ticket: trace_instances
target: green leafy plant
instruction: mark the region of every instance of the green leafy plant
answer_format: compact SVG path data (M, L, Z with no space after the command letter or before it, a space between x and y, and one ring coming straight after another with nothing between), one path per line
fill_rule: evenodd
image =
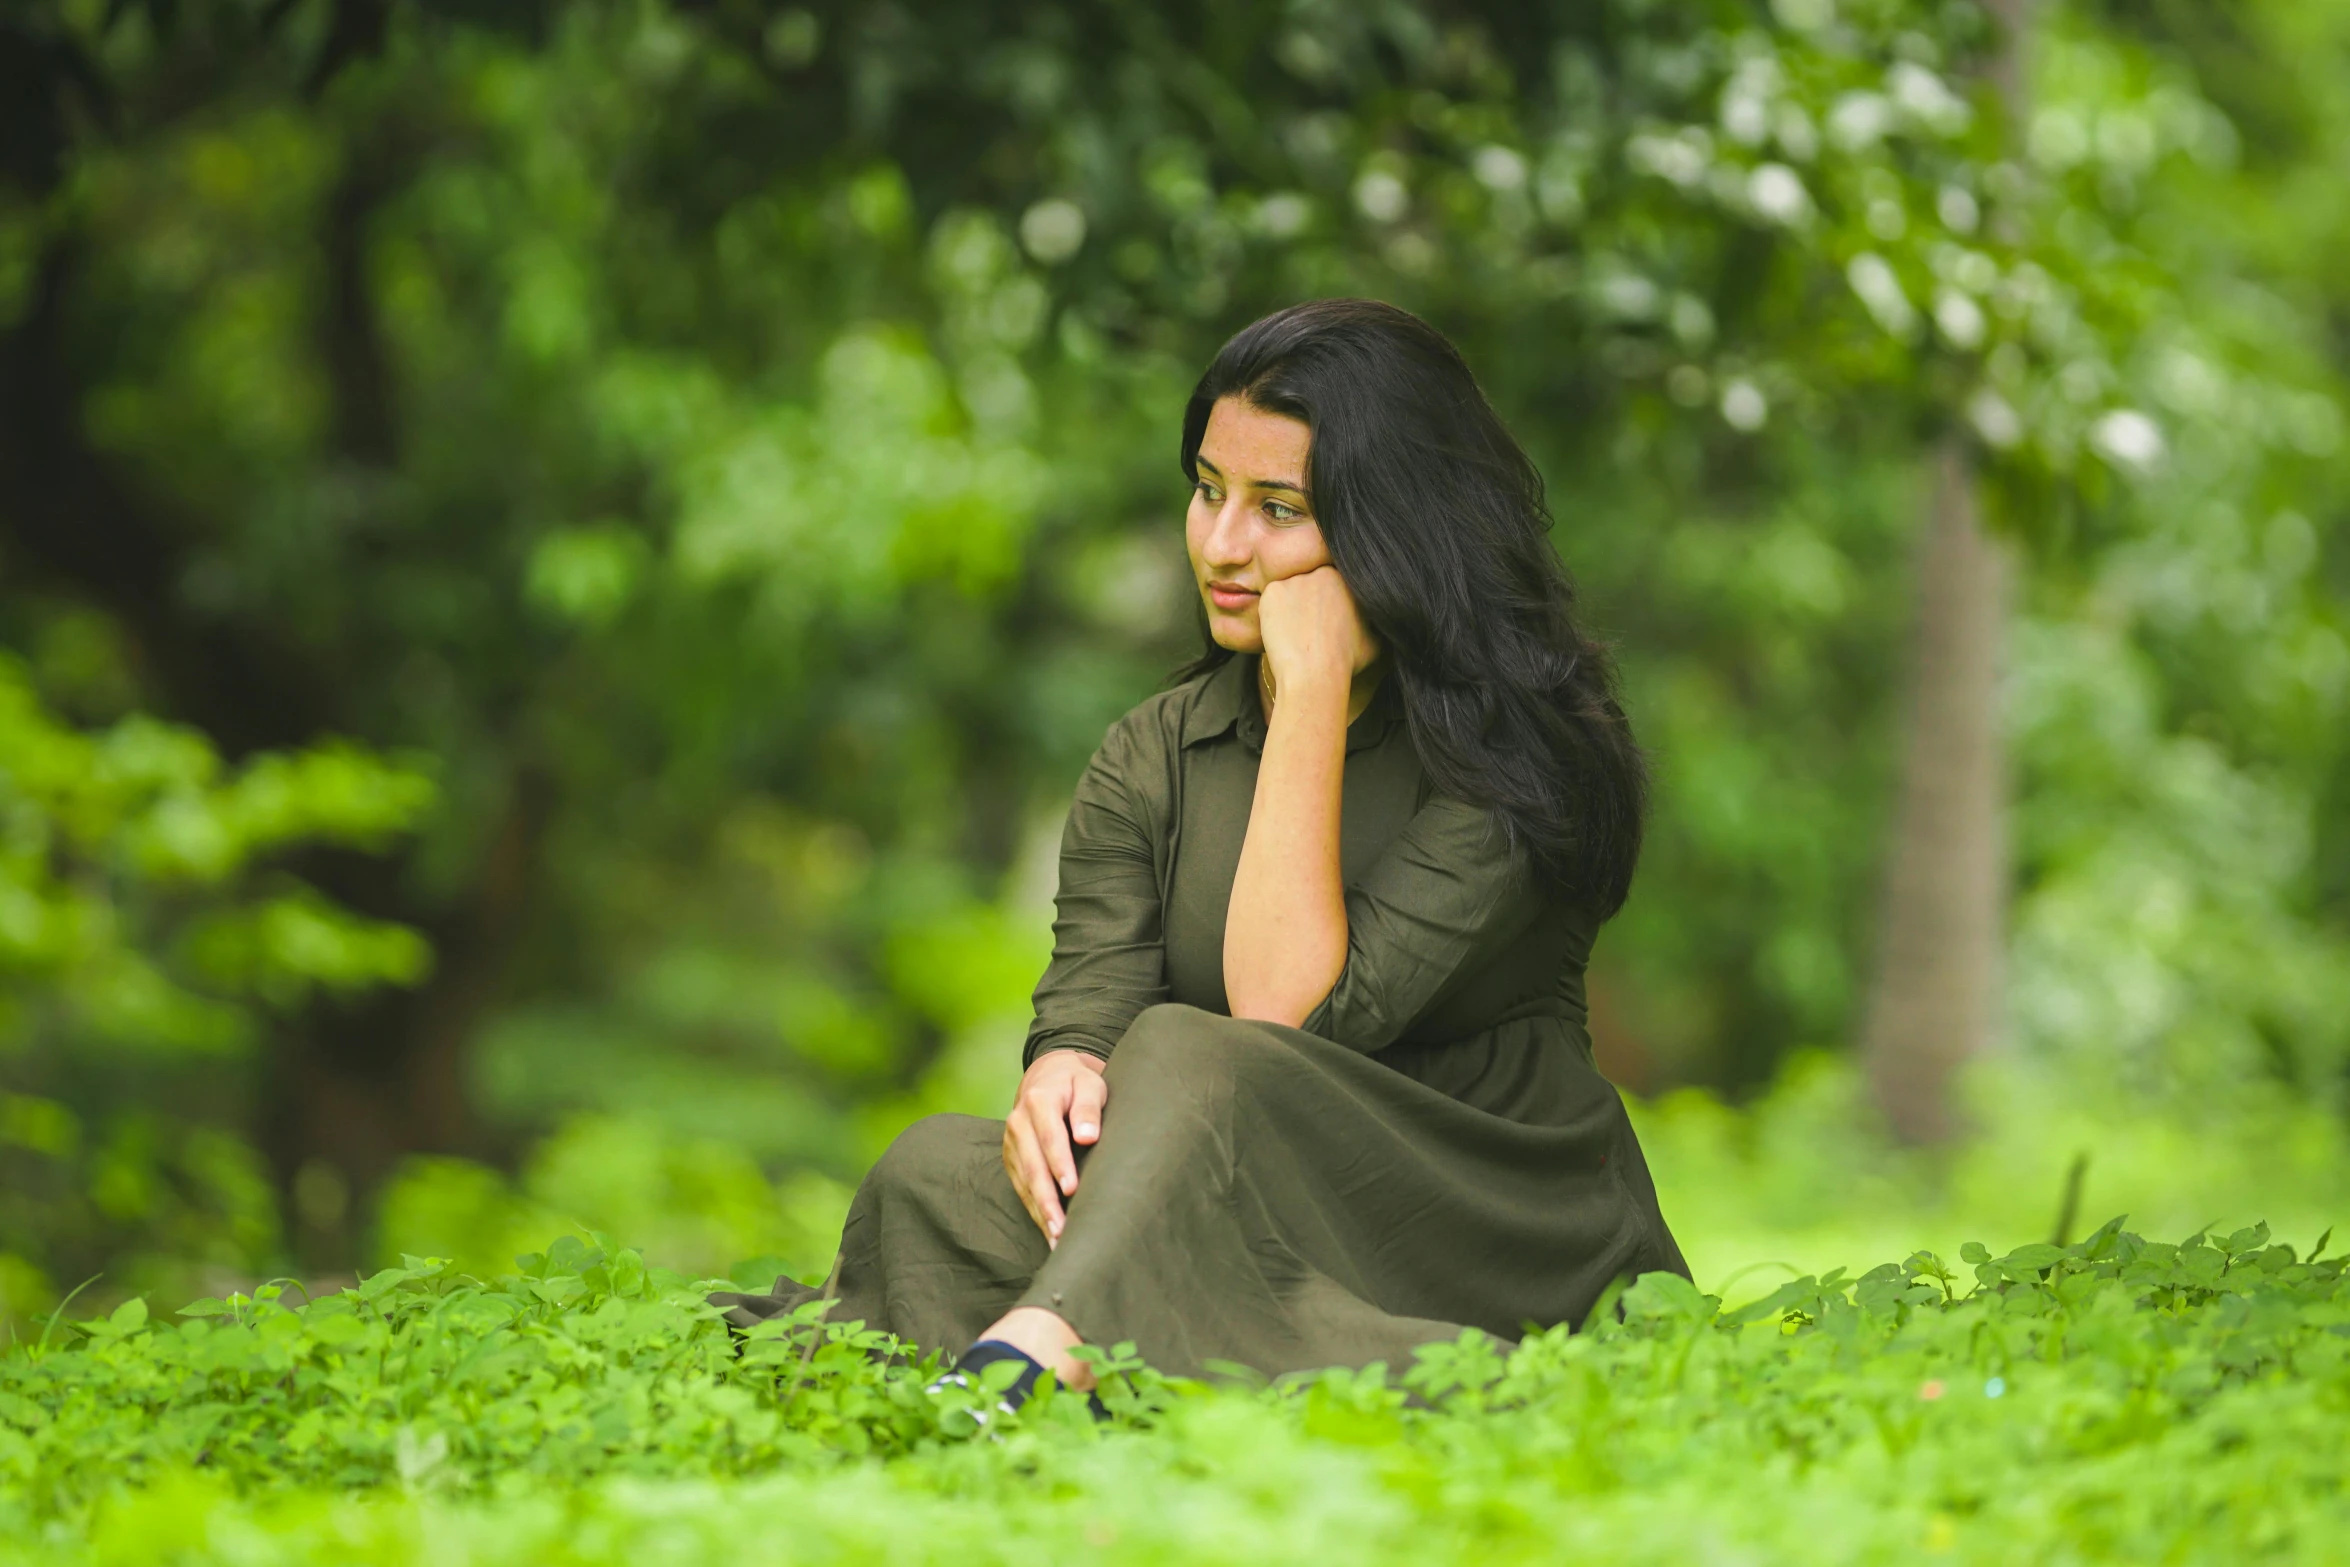
M289 1283L193 1304L166 1321L137 1298L0 1354L0 1515L24 1560L119 1552L129 1539L201 1556L232 1536L250 1560L289 1560L337 1539L372 1561L412 1561L460 1543L474 1561L619 1560L657 1538L730 1549L778 1528L797 1559L955 1559L983 1534L982 1560L1129 1540L1150 1560L1226 1560L1231 1542L1313 1538L1356 1559L1403 1562L1475 1552L1514 1562L1630 1527L1661 1549L1709 1539L1775 1559L1862 1560L1896 1545L1970 1559L2142 1560L2243 1551L2312 1560L2343 1519L2334 1433L2350 1410L2350 1295L2342 1259L2276 1242L2262 1225L2173 1244L2144 1240L2115 1220L2070 1246L1966 1247L1955 1266L1925 1251L1859 1274L1798 1277L1736 1308L1674 1276L1649 1275L1604 1299L1584 1331L1537 1331L1512 1348L1474 1331L1424 1349L1412 1366L1337 1370L1255 1386L1162 1380L1122 1346L1092 1352L1112 1419L1050 1386L1016 1418L983 1414L992 1392L927 1393L936 1364L860 1324L822 1323L819 1304L738 1335L703 1298L719 1281L687 1281L602 1238L565 1237L491 1281L418 1257L315 1300Z
M412 829L437 798L426 771L343 742L254 755L232 766L200 731L135 714L95 729L72 724L44 701L22 660L0 650L0 1108L0 1322L50 1303L56 1271L108 1267L134 1288L195 1267L253 1269L278 1251L279 1225L267 1177L252 1149L201 1112L233 1094L228 1068L252 1059L273 1026L311 1002L412 985L429 973L433 950L415 929L347 911L290 868L293 856L329 848L377 851ZM95 1077L111 1087L103 1097L75 1092Z

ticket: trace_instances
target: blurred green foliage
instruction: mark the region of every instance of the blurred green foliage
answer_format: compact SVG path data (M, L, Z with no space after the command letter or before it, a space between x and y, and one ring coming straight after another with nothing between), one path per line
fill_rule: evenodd
M313 998L420 981L432 954L414 930L349 915L274 860L289 848L322 842L378 849L415 824L434 798L429 776L341 743L254 757L230 770L204 735L136 713L86 734L46 710L19 660L0 653L0 1063L10 1077L59 1085L55 1095L0 1092L0 1314L21 1314L54 1300L53 1272L116 1270L115 1290L157 1283L157 1267L193 1261L240 1271L279 1249L276 1203L253 1152L228 1130L189 1115L153 1079L250 1054L267 1027Z
M0 638L10 647L0 799L47 844L6 862L43 913L0 916L0 1079L44 1175L9 1234L28 1296L165 1251L253 1273L430 1250L488 1269L552 1219L590 1219L697 1270L760 1254L813 1270L840 1191L897 1125L928 1108L1000 1109L1044 939L1058 808L1101 730L1194 646L1172 456L1181 394L1225 332L1302 294L1378 293L1453 333L1549 476L1560 546L1620 655L1661 783L1652 845L1632 904L1599 945L1592 992L1609 1063L1631 1087L1761 1095L1791 1058L1847 1039L1869 961L1926 444L1965 440L2025 568L2009 656L2017 850L2011 1034L2062 1081L2193 1103L2255 1081L2331 1106L2350 1062L2350 566L2339 266L2350 30L2323 5L2047 4L2036 13L2019 124L1989 91L1990 21L1963 3L1117 6L293 5L183 3L22 8L0 239L9 446L0 471ZM93 1219L115 1167L143 1169L152 1218Z

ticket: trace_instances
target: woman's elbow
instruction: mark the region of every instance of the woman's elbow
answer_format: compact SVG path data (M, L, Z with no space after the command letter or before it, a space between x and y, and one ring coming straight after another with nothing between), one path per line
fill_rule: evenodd
M1342 939L1327 952L1244 953L1226 949L1225 976L1229 1014L1236 1019L1272 1022L1297 1028L1332 994L1345 972L1348 955Z
M1231 1016L1238 1020L1270 1022L1298 1028L1314 1009L1316 1002L1297 1002L1273 998L1233 999L1231 1006Z
M1245 988L1227 995L1230 1015L1236 1019L1277 1023L1298 1028L1327 1000L1335 984L1334 980L1309 994L1303 986L1283 986L1277 983Z

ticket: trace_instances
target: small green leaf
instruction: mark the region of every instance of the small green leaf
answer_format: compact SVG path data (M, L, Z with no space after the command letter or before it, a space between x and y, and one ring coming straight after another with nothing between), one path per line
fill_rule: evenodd
M412 1276L408 1269L401 1268L384 1269L364 1279L357 1287L357 1292L362 1301L375 1302L408 1281Z
M2266 1244L2269 1236L2268 1226L2263 1222L2237 1230L2217 1244L2221 1251L2231 1256L2258 1248Z

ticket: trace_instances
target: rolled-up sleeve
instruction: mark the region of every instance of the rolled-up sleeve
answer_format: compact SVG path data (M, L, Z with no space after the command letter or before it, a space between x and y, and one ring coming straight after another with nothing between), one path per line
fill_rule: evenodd
M1075 1048L1106 1058L1140 1012L1168 998L1156 845L1159 837L1145 803L1153 767L1163 772L1164 760L1132 719L1113 727L1077 786L1061 842L1053 956L1034 993L1034 1018L1023 1050L1024 1066L1051 1049Z
M1359 1051L1378 1051L1396 1042L1458 976L1472 972L1522 934L1543 909L1543 897L1522 867L1513 863L1503 830L1488 808L1438 794L1428 801L1346 893L1347 956L1332 990L1300 1024L1304 1030Z

